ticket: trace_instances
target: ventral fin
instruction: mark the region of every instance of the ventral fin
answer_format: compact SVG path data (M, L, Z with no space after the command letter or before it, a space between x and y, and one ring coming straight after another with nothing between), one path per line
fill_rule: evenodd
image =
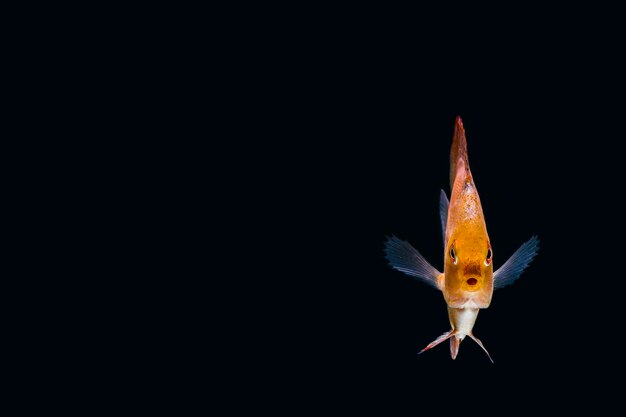
M494 362L489 353L480 340L477 338L472 334L469 334L470 338L476 342L483 350L487 355L489 359L493 364Z
M439 344L452 337L456 335L456 333L454 330L450 330L450 331L445 333L440 336L435 340L428 345L417 354L420 354L431 349Z

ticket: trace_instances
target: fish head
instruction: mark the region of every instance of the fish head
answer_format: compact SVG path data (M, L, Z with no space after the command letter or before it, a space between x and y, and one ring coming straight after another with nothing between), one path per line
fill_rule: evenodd
M493 265L492 260L493 254L478 194L469 170L462 169L458 172L451 196L446 235L446 244L444 274L445 278L444 287L444 296L449 307L456 308L472 307L477 308L485 308L489 306L493 291Z
M446 255L445 274L445 280L448 290L455 292L460 292L479 293L485 290L491 291L493 287L493 274L492 251L488 236L481 233L472 233L469 229L462 234L460 233L452 238L449 243Z

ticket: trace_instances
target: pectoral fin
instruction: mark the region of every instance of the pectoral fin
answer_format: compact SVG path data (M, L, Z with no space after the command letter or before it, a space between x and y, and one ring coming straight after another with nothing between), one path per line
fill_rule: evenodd
M386 258L391 266L395 269L413 277L417 278L426 283L440 290L443 285L443 274L436 269L414 248L407 242L401 240L394 236L387 239L385 246Z
M444 190L442 188L440 195L440 201L439 206L440 216L442 228L443 238L444 249L445 251L446 239L446 230L448 213L449 205L449 201L446 195Z
M519 278L522 273L536 255L539 248L539 239L534 235L530 240L524 243L493 275L494 281L494 287L496 290L512 283Z

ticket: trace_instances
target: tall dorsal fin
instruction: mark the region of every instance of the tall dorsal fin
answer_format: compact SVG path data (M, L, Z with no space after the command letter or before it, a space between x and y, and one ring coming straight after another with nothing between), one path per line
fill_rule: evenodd
M460 158L467 172L469 172L469 166L467 152L467 145L464 127L461 117L457 115L456 120L453 141L451 148L450 159L450 186L452 190L457 173L457 167Z

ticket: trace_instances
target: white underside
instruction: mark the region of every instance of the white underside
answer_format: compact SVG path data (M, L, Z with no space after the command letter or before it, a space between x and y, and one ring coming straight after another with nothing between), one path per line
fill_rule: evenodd
M449 313L451 325L453 329L456 333L455 335L458 339L463 340L465 336L472 334L472 330L476 320L479 310L478 308L462 308L460 309L449 309Z

